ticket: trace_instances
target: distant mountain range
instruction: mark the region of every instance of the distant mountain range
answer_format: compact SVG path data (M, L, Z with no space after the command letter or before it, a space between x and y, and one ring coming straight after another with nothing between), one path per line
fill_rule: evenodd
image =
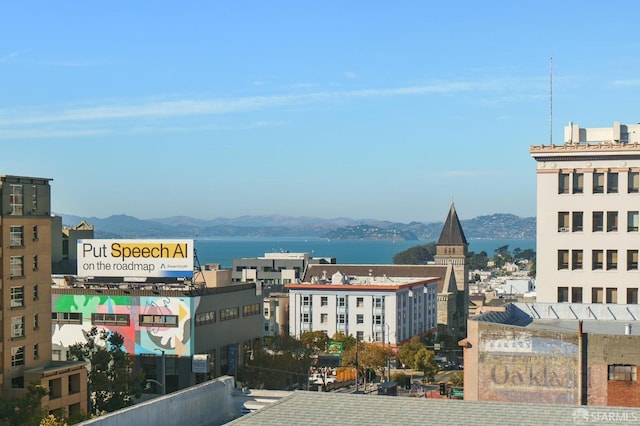
M441 233L443 222L424 223L415 221L407 224L369 219L357 219L342 218L326 219L311 217L292 217L277 215L253 216L245 216L234 218L219 218L207 220L183 216L144 220L126 215L116 215L105 218L85 217L54 213L62 218L64 226L74 226L84 220L95 229L94 234L96 238L197 238L220 237L316 237L336 239L407 240L436 240ZM495 214L460 221L467 238L500 239L536 239L536 217L521 218L512 214Z

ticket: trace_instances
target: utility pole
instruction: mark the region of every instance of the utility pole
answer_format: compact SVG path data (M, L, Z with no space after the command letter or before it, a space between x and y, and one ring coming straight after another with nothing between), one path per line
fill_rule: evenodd
M387 360L387 381L390 382L391 380L391 371L390 356L388 353ZM387 340L389 352L391 352L390 337L390 329L389 325L385 323L385 324L387 328Z

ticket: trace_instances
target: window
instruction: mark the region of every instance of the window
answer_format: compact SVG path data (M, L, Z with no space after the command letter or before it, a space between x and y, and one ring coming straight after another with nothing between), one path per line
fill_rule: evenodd
M362 314L358 314L357 317L357 324L364 324L364 315Z
M338 307L344 308L346 304L346 300L345 297L338 297Z
M628 365L608 365L608 380L625 381L637 381L636 370L636 366Z
M617 302L617 288L606 288L606 303L611 304L616 304Z
M592 303L603 303L604 301L604 295L603 288L601 287L596 287L592 288Z
M11 287L11 294L10 307L13 308L20 307L24 306L24 287L20 286L15 286L17 287Z
M311 297L309 296L303 296L302 299L302 305L305 306L311 306Z
M160 327L178 327L178 315L151 315L145 314L139 316L139 322L140 326L147 327L151 326ZM227 309L235 309L236 315L236 319L239 315L239 307L229 308ZM221 315L221 320L223 320L222 317L222 312Z
M638 270L638 250L627 250L627 269L628 271L633 270Z
M603 211L594 211L592 214L592 219L593 225L592 229L594 233L595 232L603 231L604 227Z
M38 239L38 227L39 226L35 225L33 227L33 241L37 241Z
M581 269L583 269L583 250L572 250L572 270Z
M24 239L23 226L10 226L10 247L20 247L24 246Z
M373 324L377 325L381 325L382 323L382 315L374 315L372 319L373 323Z
M356 301L356 305L359 309L360 308L364 307L364 298L362 297L357 297Z
M38 203L37 191L38 187L36 185L32 185L32 207L31 205L32 212L36 212L37 211Z
M328 314L326 313L321 313L320 322L323 323L327 323L328 321Z
M599 270L603 269L603 250L593 250L592 253L592 270Z
M304 323L309 323L310 321L310 317L309 313L305 313L301 314L301 321Z
M567 173L560 173L559 175L558 188L558 193L561 194L568 194L569 192L570 187L569 182L569 174Z
M607 250L607 270L616 270L617 268L618 261L617 250Z
M638 304L638 288L627 288L627 304Z
M558 270L567 269L569 269L569 250L558 250Z
M19 338L24 336L24 319L23 315L18 317L11 317L11 337L12 339Z
M584 174L582 173L574 173L573 176L573 193L576 194L581 194L583 193L584 181Z
M357 331L356 334L356 340L358 341L362 341L364 338L364 332L362 331Z
M567 232L570 230L569 225L569 212L558 212L558 232Z
M220 321L224 321L231 320L239 318L239 307L231 307L227 308L224 308L220 310ZM177 328L177 316L174 316L176 321L175 323Z
M374 300L374 308L383 308L384 306L384 299L381 297L375 297Z
M10 207L10 215L23 215L23 186L18 184L10 184L10 197L9 201Z
M94 325L108 325L129 326L129 314L99 313L91 313L91 323Z
M40 359L39 358L39 346L36 342L36 344L34 344L34 360Z
M33 318L34 322L34 330L38 330L39 328L39 315L37 314L35 314Z
M628 174L628 193L639 193L640 191L640 172L636 171L630 171Z
M637 211L628 211L628 218L627 231L630 232L637 232L639 228L639 212Z
M573 212L572 215L572 231L575 232L579 232L583 231L583 212Z
M24 365L24 346L20 346L18 347L12 347L11 350L11 365L12 367Z
M604 193L604 173L600 172L594 172L593 175L593 193L596 194L600 193Z
M249 316L259 315L261 312L261 307L259 303L254 304L244 305L243 306L243 315L244 317Z
M609 211L611 212L607 212L607 232L617 231L618 229L618 212L616 211Z
M216 322L216 312L214 311L210 311L208 312L204 312L196 314L195 320L196 324L196 326L214 323ZM267 310L268 312L268 309L264 309Z
M10 276L13 278L19 277L23 277L24 276L24 272L23 257L21 256L11 256L10 259Z
M569 301L569 287L558 287L558 303L567 302Z
M582 303L582 297L583 291L582 287L572 287L571 292L571 302L574 303Z
M607 175L607 193L618 193L618 173L616 172L609 172Z
M346 324L346 315L344 314L338 314L337 319L338 324Z
M33 300L35 301L39 300L39 291L38 284L34 284L33 289Z
M328 297L326 296L322 296L321 299L321 306L328 306Z
M62 323L81 324L82 320L81 313L77 312L52 312L52 322L58 323Z
M35 255L33 257L33 271L38 271L38 257L39 256Z

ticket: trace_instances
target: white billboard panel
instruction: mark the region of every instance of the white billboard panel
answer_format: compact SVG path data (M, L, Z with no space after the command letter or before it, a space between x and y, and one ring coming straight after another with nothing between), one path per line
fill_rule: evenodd
M194 261L194 245L193 240L176 240L172 239L164 240L155 239L151 240L78 239L77 248L77 275L83 277L154 277L189 278L193 277Z

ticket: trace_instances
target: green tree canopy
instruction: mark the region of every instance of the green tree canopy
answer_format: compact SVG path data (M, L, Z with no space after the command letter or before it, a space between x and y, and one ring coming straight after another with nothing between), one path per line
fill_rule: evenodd
M315 355L326 352L328 347L329 339L325 331L306 331L301 334L300 339L304 348L310 352L310 354Z
M77 360L82 360L90 363L90 370L88 375L90 402L90 413L97 415L112 412L133 404L133 396L140 398L144 384L144 373L132 374L133 358L123 350L124 337L116 332L109 332L105 330L99 332L94 326L87 335L87 342L74 344L69 348L71 357Z
M398 358L400 362L410 367L411 368L415 368L414 364L415 358L415 354L421 349L426 347L421 341L420 336L413 336L408 342L400 346L398 353Z
M432 242L425 245L420 245L412 247L404 251L397 253L393 258L393 264L419 265L426 264L434 259L434 256L436 252L436 242Z
M429 382L433 382L438 371L438 367L435 359L435 355L434 351L429 350L425 347L423 347L415 353L414 358L414 362L413 367L417 370L423 371L424 376Z
M32 383L27 386L27 390L22 396L16 397L4 397L0 398L0 425L5 426L21 425L22 426L38 426L42 420L46 415L46 411L41 406L41 401L43 397L49 393L47 389L38 384Z

